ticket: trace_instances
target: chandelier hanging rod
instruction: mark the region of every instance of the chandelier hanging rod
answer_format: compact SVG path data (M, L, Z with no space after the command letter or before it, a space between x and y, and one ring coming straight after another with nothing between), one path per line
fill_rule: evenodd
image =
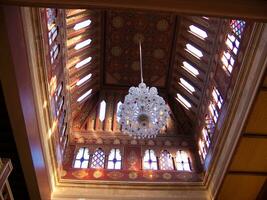
M142 53L141 40L139 40L139 53L140 63L139 61L140 65L141 79L141 83L143 83L143 74L142 61Z

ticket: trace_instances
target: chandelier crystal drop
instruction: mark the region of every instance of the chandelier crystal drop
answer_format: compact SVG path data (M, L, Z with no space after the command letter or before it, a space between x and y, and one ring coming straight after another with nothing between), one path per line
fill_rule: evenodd
M141 82L138 87L131 87L129 90L129 94L125 96L124 102L119 106L118 111L118 120L121 125L123 133L133 137L137 139L154 138L158 135L161 129L166 125L169 115L170 111L163 98L159 96L156 88L154 87L149 88L143 81L142 66L142 59L141 42L139 42L140 60Z

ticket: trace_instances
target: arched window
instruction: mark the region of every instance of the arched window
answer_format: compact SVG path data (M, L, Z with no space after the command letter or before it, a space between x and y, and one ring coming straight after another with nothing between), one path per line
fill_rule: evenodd
M159 161L160 159L160 169L163 170L172 170L174 169L173 164L173 162L171 154L166 150L162 151L161 153Z
M118 123L120 121L120 117L118 115L119 110L121 105L122 105L122 102L120 100L117 104L116 113Z
M101 101L99 109L99 119L102 123L104 121L106 113L106 103L103 99L103 101Z
M122 163L120 151L119 149L112 149L110 152L108 159L108 164L107 168L110 169L121 169L121 161Z
M91 162L91 168L104 168L105 159L105 155L102 149L100 148L98 148L93 155Z
M74 163L74 168L87 168L89 163L89 152L88 148L84 147L80 148L76 155Z
M189 157L185 151L179 150L178 150L176 154L176 166L177 170L186 171L191 171L190 164L190 162Z
M157 170L158 169L157 164L157 159L155 155L155 152L153 150L149 149L145 151L145 154L143 160L143 169Z

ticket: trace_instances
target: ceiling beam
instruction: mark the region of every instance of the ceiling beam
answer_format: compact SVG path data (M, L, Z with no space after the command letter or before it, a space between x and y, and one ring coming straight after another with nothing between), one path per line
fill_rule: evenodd
M199 0L148 0L144 1L128 0L104 0L100 1L94 0L6 0L6 4L14 5L54 7L71 8L122 8L122 9L126 8L147 10L156 11L166 11L185 14L190 14L211 16L215 16L236 17L258 19L263 20L267 20L267 1L257 0L253 1L247 0L229 0L221 1Z

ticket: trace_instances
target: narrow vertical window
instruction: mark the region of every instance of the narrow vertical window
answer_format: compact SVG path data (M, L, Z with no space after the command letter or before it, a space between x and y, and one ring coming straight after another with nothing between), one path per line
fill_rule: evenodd
M185 61L183 61L182 69L183 68L184 69L192 75L192 76L197 77L199 75L199 71L194 67L192 65Z
M194 25L190 25L189 28L189 32L194 35L198 37L203 40L208 37L207 33L203 30Z
M192 107L190 103L181 95L178 93L177 94L176 100L184 107L188 110Z
M87 75L83 77L83 78L76 82L76 86L79 86L86 82L91 78L92 74L91 73Z
M50 56L51 64L53 64L57 57L59 52L59 46L60 45L56 44L51 48L50 52Z
M145 154L143 160L143 169L148 170L156 170L158 169L157 164L157 159L154 151L150 149L149 149L145 151Z
M210 137L206 128L203 128L202 131L202 137L205 142L205 143L207 147L208 148L209 148L211 141L210 142Z
M122 102L120 100L117 104L116 113L118 123L120 120L120 118L118 114L120 107L122 104Z
M75 65L75 69L76 67L77 69L82 67L87 64L92 60L92 57L88 57L83 60L79 62Z
M99 119L102 123L104 121L106 113L106 103L103 99L103 102L102 100L100 104L99 115Z
M185 151L179 150L178 150L176 154L176 166L177 170L186 171L191 171L190 164L190 162L189 157Z
M89 163L89 152L88 148L84 147L80 148L76 155L74 163L74 168L87 168Z
M190 44L186 44L186 49L185 50L198 59L201 59L199 58L203 57L203 53L197 48L194 46Z
M77 99L77 102L81 102L83 100L88 96L91 94L92 90L91 88L90 90L89 90L82 95Z
M87 20L86 20L76 24L75 25L73 29L76 31L84 28L89 26L91 24L91 20L89 19Z
M229 76L232 72L235 61L231 54L229 53L231 52L228 52L224 51L222 57L221 56L222 66L225 72L227 72L227 73Z
M212 93L213 99L215 103L216 103L219 109L221 109L223 103L223 99L221 95L216 87L214 87Z
M202 139L199 139L199 154L201 158L201 159L203 163L205 159L207 154L207 150L205 145Z
M242 34L245 28L245 23L246 25L245 21L241 20L231 20L230 25L234 33L240 38L242 37Z
M102 149L100 148L99 148L94 152L91 163L91 168L104 168L105 159L105 155Z
M75 45L74 49L77 50L78 50L87 46L91 43L92 40L90 39L88 39Z
M160 159L160 169L163 170L172 170L174 169L173 164L173 162L171 154L166 150L162 151L161 153L159 161Z
M179 84L191 94L194 92L195 92L195 88L187 81L183 78L180 78L180 80Z
M49 45L51 45L57 36L58 34L58 27L57 26L53 26L51 30L49 31L48 36L49 41Z
M108 164L107 168L110 169L121 169L121 162L122 162L120 150L118 149L112 149L110 152L108 159Z

